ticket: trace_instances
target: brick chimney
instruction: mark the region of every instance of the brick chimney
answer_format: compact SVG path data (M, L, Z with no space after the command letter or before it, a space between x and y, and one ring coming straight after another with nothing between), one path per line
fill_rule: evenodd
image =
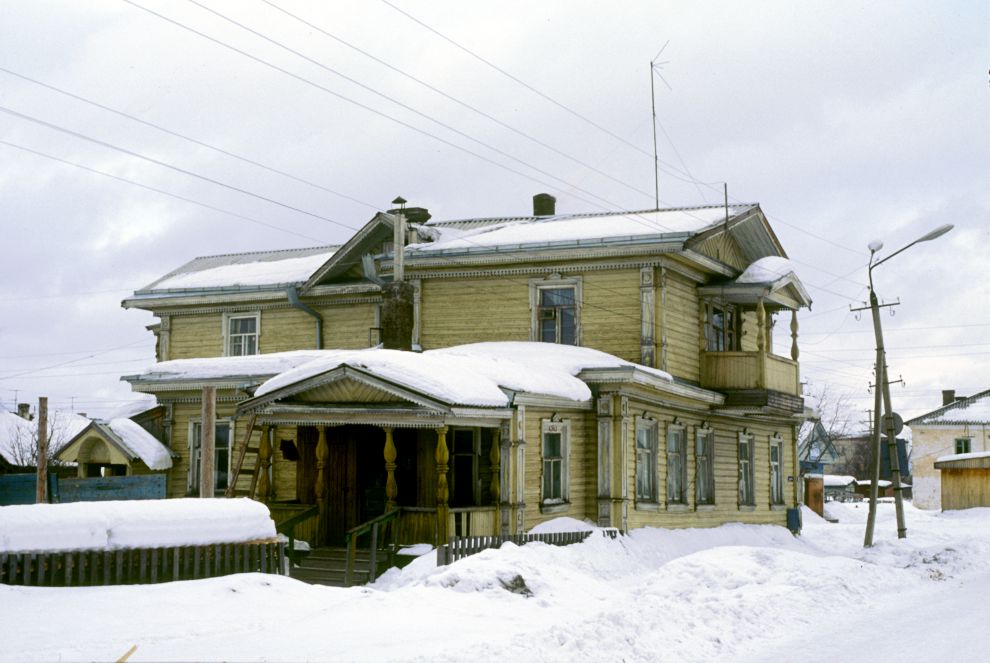
M942 405L946 406L956 401L955 390L942 390Z
M556 198L550 194L544 193L540 193L533 196L533 216L552 216L556 214L555 209Z
M17 403L17 415L22 418L29 421L33 418L30 414L30 403Z

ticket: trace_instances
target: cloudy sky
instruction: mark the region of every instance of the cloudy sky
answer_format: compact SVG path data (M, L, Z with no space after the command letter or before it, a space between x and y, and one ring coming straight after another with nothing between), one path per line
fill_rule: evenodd
M719 203L725 181L732 201L760 202L815 301L801 316L802 375L813 391L828 385L866 419L874 344L870 317L849 311L867 300L868 241L883 239L881 258L945 222L956 230L935 241L918 245L874 271L880 298L902 303L883 317L891 375L905 381L893 388L894 407L908 418L939 406L941 388L968 394L990 388L986 368L990 363L990 138L988 132L988 6L987 2L638 2L510 1L483 3L396 0L315 2L294 0L108 1L3 0L0 4L0 405L49 396L52 406L104 416L131 395L119 378L153 362L152 316L120 308L123 297L197 255L339 243L398 195L442 218L530 213L532 195L545 190L558 198L558 211L637 210L655 206L649 63L658 60L655 82L661 207ZM783 323L776 342L785 355L789 343Z

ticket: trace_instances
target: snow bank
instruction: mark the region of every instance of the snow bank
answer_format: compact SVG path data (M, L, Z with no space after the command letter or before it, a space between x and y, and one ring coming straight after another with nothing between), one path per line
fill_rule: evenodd
M242 497L238 499L187 499L87 502L5 506L0 508L0 552L138 548L242 542L275 537L275 528L266 505Z

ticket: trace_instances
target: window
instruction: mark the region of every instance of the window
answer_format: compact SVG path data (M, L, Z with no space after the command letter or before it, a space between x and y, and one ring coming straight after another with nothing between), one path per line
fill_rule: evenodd
M971 453L971 438L955 438L955 454Z
M636 500L644 502L658 502L657 481L657 473L658 469L657 460L657 425L655 421L639 420L636 425Z
M214 484L214 491L216 495L223 494L228 486L228 482L230 459L230 423L217 421L215 429ZM190 493L198 492L200 484L202 427L200 422L191 422L189 439L190 449L190 462L188 484Z
M580 278L562 278L556 276L548 279L535 279L530 281L530 302L533 315L530 339L536 341L572 345L580 345L580 320L581 282Z
M478 479L478 462L480 454L480 429L466 428L454 428L451 435L452 463L450 476L451 482L450 505L458 507L475 506L480 505L480 483Z
M776 434L770 438L770 482L771 504L779 505L784 503L784 488L782 468L783 456L783 439Z
M684 427L671 425L668 429L667 438L667 498L669 504L686 504L686 489L687 485L685 431Z
M698 428L695 435L696 489L696 504L703 505L711 505L715 503L714 488L714 432L709 428Z
M738 461L739 479L738 500L740 506L755 505L753 453L753 436L740 432L738 439Z
M568 426L567 422L555 422L545 419L542 423L542 503L550 505L566 503L568 496L568 465L567 460Z
M236 356L253 355L259 353L259 342L260 314L255 313L251 314L224 314L224 350L225 356Z
M738 350L738 319L734 307L707 303L706 308L706 324L705 328L706 342L706 349L713 352L732 351Z

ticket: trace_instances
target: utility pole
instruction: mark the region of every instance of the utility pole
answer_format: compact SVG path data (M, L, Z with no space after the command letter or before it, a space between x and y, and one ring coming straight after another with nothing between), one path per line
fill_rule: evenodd
M38 409L38 434L36 468L37 475L36 496L36 503L47 503L47 467L48 445L48 397L40 397Z

